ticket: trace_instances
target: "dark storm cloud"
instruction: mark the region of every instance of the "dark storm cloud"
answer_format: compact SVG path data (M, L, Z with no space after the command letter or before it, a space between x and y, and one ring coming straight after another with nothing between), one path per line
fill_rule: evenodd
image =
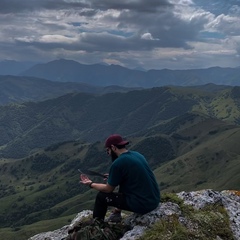
M123 11L120 15L118 19L119 23L118 28L133 28L137 29L137 33L140 36L145 33L150 33L154 41L155 39L155 44L151 44L152 47L178 47L189 48L188 42L196 39L200 31L203 30L204 26L208 21L207 15L199 17L192 17L192 20L181 19L176 15L169 9L165 8L165 10L161 9L161 11L155 14L147 13L143 16L138 14L136 11L128 12Z
M105 59L127 63L154 64L160 59L168 65L172 63L176 66L181 62L183 66L198 57L199 64L212 60L216 53L219 60L219 51L224 49L224 57L239 53L240 32L238 27L240 23L239 16L240 11L239 0L211 0L207 1L195 0L0 0L0 44L1 58L10 58L52 59L58 56L66 56L76 60L82 58L86 59L90 62L94 62L94 55L97 62Z
M17 2L17 8L26 10L42 8L49 9L64 9L67 14L75 13L87 17L92 17L97 14L99 9L104 12L106 10L110 9L119 11L119 17L103 17L103 20L107 21L116 22L118 30L123 31L133 28L133 32L124 38L103 32L95 34L86 34L88 40L84 42L85 37L80 39L81 43L77 44L72 44L71 49L91 51L112 51L145 50L151 50L157 47L180 47L187 48L191 47L186 42L195 38L199 30L202 29L204 22L198 23L198 27L195 22L186 22L176 17L171 9L174 6L166 0L158 1L160 0L138 0L126 1L128 0L118 1L114 0L110 1L105 0L101 1L93 0L88 2L92 9L82 9L78 12L73 6L89 6L81 2L51 1L47 0L41 1L34 0L29 5L29 1L25 1ZM27 40L26 44L38 46L45 46L47 49L52 48L59 48L60 43L47 43L40 42L37 44L38 40L36 40L29 42ZM44 23L43 21L42 26L48 27L52 33L60 29L61 28L66 28L66 26L61 27L59 24L53 23ZM75 22L73 23L67 23L75 26L80 26L86 23ZM149 39L143 38L148 33ZM172 35L177 35L177 38L173 38ZM11 4L16 1L10 0ZM67 46L64 42L62 46ZM68 8L70 12L66 12Z
M85 3L79 2L69 2L62 0L12 0L1 0L0 3L0 13L6 13L4 14L11 13L16 13L24 11L35 11L41 9L51 10L62 9L77 8L81 8L89 6L90 5Z
M194 39L195 33L199 28L198 28L190 23L186 23L174 16L170 9L174 6L166 0L124 0L120 1L116 0L91 0L84 4L84 1L42 0L2 0L0 3L0 13L10 13L25 11L36 11L41 9L54 10L61 9L66 11L66 14L76 13L82 16L89 17L96 15L98 10L105 11L109 9L119 10L120 14L118 18L112 19L105 17L106 21L111 20L117 22L118 29L135 27L133 35L139 34L139 38L144 33L150 32L156 43L149 45L152 46L156 46L156 45L165 47L180 46L186 47L186 44L181 36L185 36L185 40ZM180 36L177 43L171 36L176 33ZM89 9L82 9L86 6ZM76 8L81 9L79 12ZM129 10L127 11L120 11L122 10ZM146 14L140 14L141 12Z
M20 40L16 40L16 43L20 46L30 46L44 50L57 49L61 48L72 51L80 51L95 52L93 51L102 52L120 52L128 50L126 49L137 50L140 48L143 50L150 50L160 44L156 41L150 40L140 39L136 37L126 38L106 33L85 33L80 39L72 41L67 42L54 42L54 41L50 43L36 40L28 41Z
M163 8L174 6L166 0L129 0L131 1L123 0L122 1L116 0L104 0L98 1L100 0L79 1L48 0L0 0L0 13L14 13L24 11L29 11L42 9L51 10L63 9L67 10L69 9L76 10L79 8L87 8L103 10L111 9L120 10L128 9L129 10L139 12L157 12Z
M103 10L110 9L121 10L125 10L127 9L136 12L157 12L160 10L159 9L173 6L174 5L170 4L168 0L147 0L149 1L143 0L121 0L123 1L115 0L110 1L108 0L100 0L102 1L97 0L93 0L89 2L91 2L91 6L94 8L102 9Z

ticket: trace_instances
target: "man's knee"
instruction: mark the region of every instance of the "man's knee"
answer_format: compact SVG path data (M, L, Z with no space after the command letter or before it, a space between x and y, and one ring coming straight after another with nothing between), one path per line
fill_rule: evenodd
M96 197L97 199L101 201L105 201L105 200L108 195L108 193L100 192L99 191Z

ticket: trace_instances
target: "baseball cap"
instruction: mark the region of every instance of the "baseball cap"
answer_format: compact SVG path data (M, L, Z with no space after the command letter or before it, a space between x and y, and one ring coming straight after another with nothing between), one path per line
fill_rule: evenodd
M123 140L122 136L121 136L118 134L115 134L111 135L107 138L105 142L105 146L106 148L112 146L110 145L121 146L128 145L129 143L129 141Z

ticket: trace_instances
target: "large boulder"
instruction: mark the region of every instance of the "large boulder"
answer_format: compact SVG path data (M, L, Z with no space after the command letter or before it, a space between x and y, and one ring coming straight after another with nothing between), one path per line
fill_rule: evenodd
M156 223L162 220L166 220L173 216L177 218L180 224L188 229L193 233L199 234L200 225L194 220L192 220L185 216L181 208L183 205L188 206L198 211L210 206L213 212L216 211L214 206L221 206L227 212L230 228L234 239L239 240L240 238L240 192L227 190L219 192L208 189L194 192L182 192L175 194L179 201L168 199L168 201L160 203L157 208L149 213L142 215L134 213L128 215L124 217L124 223L131 226L131 230L125 233L121 240L135 240L140 237ZM85 217L91 216L93 211L87 210L79 213L73 220L70 225L64 226L60 229L50 232L40 233L30 238L29 240L55 240L64 239L67 235L68 229ZM221 220L222 216L221 212L216 212L216 216ZM216 239L222 239L221 236L216 236ZM207 219L209 216L202 216Z

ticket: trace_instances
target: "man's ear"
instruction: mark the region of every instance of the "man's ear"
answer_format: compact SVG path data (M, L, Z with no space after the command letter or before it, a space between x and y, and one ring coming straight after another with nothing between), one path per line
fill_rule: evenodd
M116 146L112 145L111 146L111 150L116 151Z

